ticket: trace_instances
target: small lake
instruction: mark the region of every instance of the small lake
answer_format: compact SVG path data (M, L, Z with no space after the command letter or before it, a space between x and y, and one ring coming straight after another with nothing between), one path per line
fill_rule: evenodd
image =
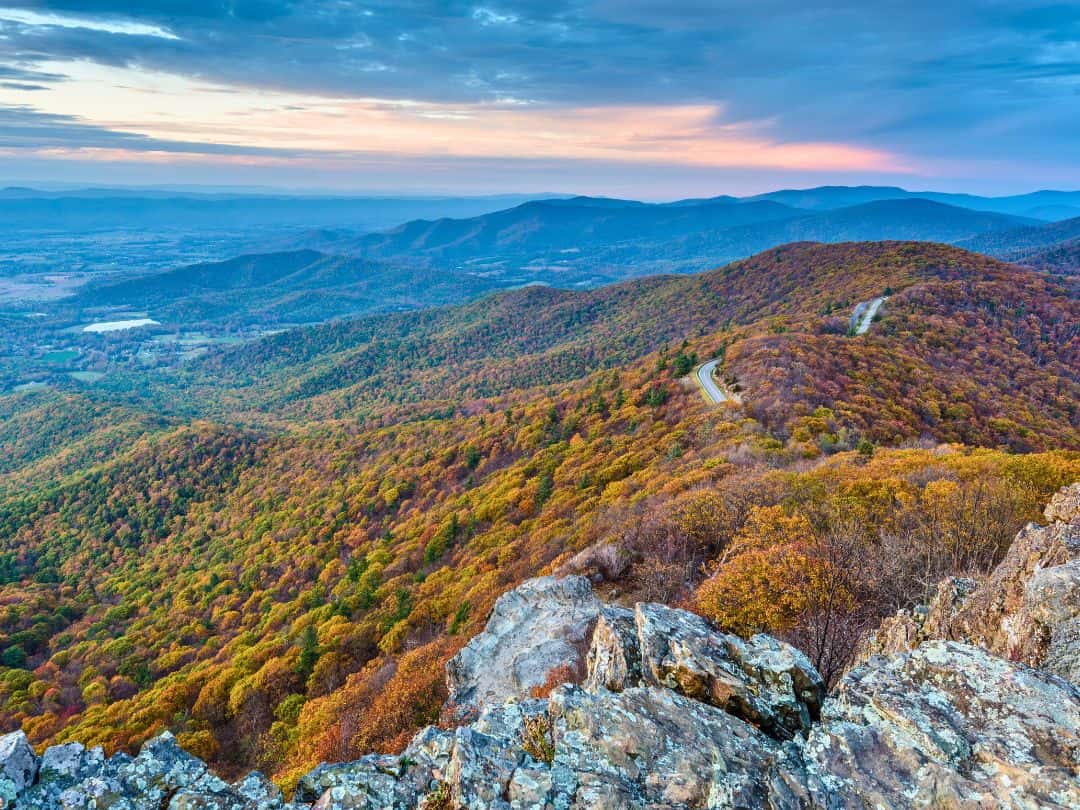
M83 327L82 331L88 333L100 333L117 331L152 325L159 325L158 321L148 318L133 319L99 322L93 323Z

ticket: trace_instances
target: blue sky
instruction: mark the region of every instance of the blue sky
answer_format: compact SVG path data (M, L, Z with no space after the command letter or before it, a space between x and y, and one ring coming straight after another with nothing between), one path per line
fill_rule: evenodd
M0 1L0 182L207 183L411 192L567 191L657 198L757 191L778 187L861 182L989 193L1080 185L1080 3L990 2L864 2L564 0L463 3L260 0L61 0L57 2Z

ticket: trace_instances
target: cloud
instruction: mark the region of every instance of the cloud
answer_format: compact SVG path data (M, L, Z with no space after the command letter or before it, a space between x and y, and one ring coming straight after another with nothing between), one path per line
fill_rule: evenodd
M492 104L436 105L408 100L325 98L305 96L303 105L293 95L274 92L220 94L215 86L122 69L82 66L77 80L50 89L39 103L0 107L0 147L38 152L108 150L110 160L121 150L233 156L273 163L285 158L344 163L387 157L589 161L612 163L685 165L705 167L754 167L766 169L904 171L905 165L893 154L845 144L822 142L779 142L750 125L725 125L721 109L713 105L680 105L560 108L539 108ZM193 109L181 118L169 113L185 99Z
M72 65L93 64L179 77L240 95L256 92L292 95L299 107L310 97L366 103L407 101L426 106L430 121L459 115L461 109L516 107L533 113L519 117L527 135L563 114L569 121L580 110L714 109L722 124L742 127L769 148L742 152L801 162L816 153L826 170L844 153L859 165L907 167L965 161L1014 161L1027 165L1063 165L1080 183L1080 157L1062 158L1075 151L1074 133L1080 125L1080 8L1031 0L968 0L959 2L834 0L815 4L789 0L544 0L483 0L476 2L309 0L46 0L39 2L6 1L25 21L0 23L0 63L12 70L73 74ZM27 14L81 21L80 25L27 24ZM0 75L15 85L56 84L56 80ZM0 98L29 104L18 87L2 87ZM175 109L177 119L197 116L196 102ZM612 128L610 151L627 148ZM128 122L114 119L106 128L123 130ZM673 136L662 149L677 155Z
M27 69L12 65L6 65L0 64L0 80L12 80L18 82L34 83L62 81L65 77L63 74L45 72Z
M290 150L155 138L138 133L119 131L86 123L73 116L44 113L27 106L0 106L0 150L23 150L38 154L66 152L92 157L94 150L109 150L111 157L126 154L156 152L201 155L223 155L280 157L295 157L303 154L302 150Z
M175 35L158 26L120 19L96 19L92 17L73 16L55 13L46 13L30 10L4 8L0 7L0 21L15 22L29 27L62 28L74 28L116 34L135 36L146 36L167 39L176 39Z

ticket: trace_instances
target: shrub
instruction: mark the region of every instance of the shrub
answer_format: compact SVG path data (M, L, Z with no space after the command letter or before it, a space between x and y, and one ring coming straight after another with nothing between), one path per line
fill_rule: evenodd
M533 687L530 691L530 696L534 698L547 698L555 688L565 683L578 682L578 674L573 667L568 664L562 664L550 670L543 684L539 686Z
M522 749L536 760L550 765L554 761L555 747L552 736L552 726L550 718L545 714L524 717L522 731Z
M450 810L453 806L451 792L449 786L444 782L439 782L433 790L427 794L421 805L422 810Z

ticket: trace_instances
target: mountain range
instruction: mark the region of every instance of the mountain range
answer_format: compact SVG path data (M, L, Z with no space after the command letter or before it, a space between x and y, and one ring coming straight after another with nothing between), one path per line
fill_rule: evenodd
M961 247L1048 272L1067 273L1080 273L1080 216L1067 220L1045 224L1025 226L1000 232L987 233L958 242Z
M1080 216L1080 192L1045 190L1022 194L992 197L969 194L926 191L910 191L897 187L862 186L857 187L837 186L825 186L802 190L780 190L746 198L750 200L769 200L800 208L814 210L826 210L883 200L908 199L923 199L974 210L993 212L1053 221Z
M980 211L908 195L834 208L826 206L892 190L827 188L803 192L780 192L757 199L718 198L658 204L590 197L535 200L510 208L461 219L413 220L390 230L357 235L349 228L309 231L289 249L145 274L123 272L120 277L93 282L63 307L73 315L110 308L147 310L165 324L297 324L383 311L455 303L498 288L543 284L561 287L594 287L626 278L672 272L697 272L787 243L805 241L918 240L955 243L1008 260L1026 262L1055 273L1076 270L1069 242L1077 236L1079 219L1050 224L1012 214ZM1013 209L1043 199L1037 195L1011 201ZM780 199L820 209L795 208Z
M419 308L459 302L497 288L495 282L469 274L444 272L428 266L321 253L307 248L266 254L244 255L223 262L201 263L159 273L92 283L64 306L82 311L106 310L117 306L151 311L158 320L168 324L271 325L320 322L349 315Z
M808 240L830 242L887 239L918 239L947 242L1038 223L1033 219L951 206L918 198L876 200L846 207L811 212L772 200L737 201L722 199L661 204L587 198L529 202L509 210L458 220L413 221L386 232L367 235L331 246L336 250L373 259L422 261L452 269L506 276L518 281L561 279L574 283L664 272L691 272L746 256L788 242Z

